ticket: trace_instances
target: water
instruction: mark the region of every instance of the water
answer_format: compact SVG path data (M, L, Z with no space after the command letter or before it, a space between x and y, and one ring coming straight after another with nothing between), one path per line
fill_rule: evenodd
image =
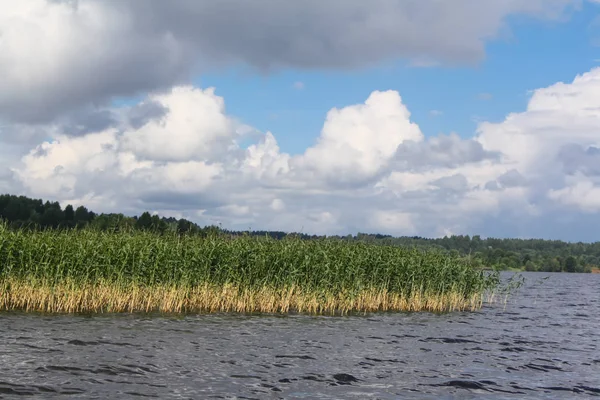
M533 398L556 399L600 397L600 350L598 346L600 327L600 274L570 274L526 273L527 282L514 297L476 312L439 315L424 313L391 313L344 317L211 315L176 317L134 315L48 316L14 313L0 314L0 398L31 396L43 398L126 398L147 397L166 398L347 399L428 399L477 398L510 399Z

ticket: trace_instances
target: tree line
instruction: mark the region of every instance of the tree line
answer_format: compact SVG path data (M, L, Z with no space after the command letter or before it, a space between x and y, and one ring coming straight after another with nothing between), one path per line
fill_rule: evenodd
M227 235L232 237L241 235L268 236L279 240L291 234L306 240L329 238L333 240L358 241L377 244L414 247L425 249L435 249L462 257L476 266L501 270L513 269L517 270L559 272L589 272L600 267L600 242L590 243L573 243L556 240L482 238L478 235L454 235L441 238L407 237L394 237L390 235L359 233L355 235L337 236L312 235L279 231L234 231L223 229L214 225L202 227L195 223L186 219L167 218L145 212L138 216L129 216L119 213L97 214L83 206L75 208L69 204L62 208L59 203L8 194L0 195L0 219L6 222L10 227L18 229L97 229L109 231L126 230L148 230L159 233L170 233L200 235Z
M53 202L21 196L2 194L0 198L0 219L15 229L80 229L87 228L108 231L144 230L159 233L173 233L209 236L214 234L236 236L246 234L264 236L269 236L280 239L290 234L284 232L262 231L243 232L227 230L215 225L211 225L202 227L195 223L184 218L162 217L154 215L147 211L138 216L128 216L121 213L102 213L98 214L82 206L75 208L69 204L62 208L58 202ZM303 239L315 239L321 237L316 235L294 234Z

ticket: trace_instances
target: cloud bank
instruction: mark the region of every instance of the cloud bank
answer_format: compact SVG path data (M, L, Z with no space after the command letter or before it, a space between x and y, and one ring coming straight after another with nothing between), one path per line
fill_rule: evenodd
M455 134L425 138L397 91L375 91L362 103L329 110L316 143L295 157L280 150L273 132L257 133L226 113L225 101L213 90L179 85L167 92L149 95L136 105L105 110L115 121L94 131L72 135L56 124L47 126L44 134L53 139L40 142L9 169L15 185L34 195L90 205L93 209L138 212L146 209L240 229L271 229L342 234L359 231L432 236L464 232L521 236L542 236L584 214L597 222L600 203L600 67L578 76L572 81L534 90L526 110L510 114L499 123L482 122L472 138L462 138ZM240 144L249 138L259 138L247 148ZM585 230L571 233L573 238L588 234ZM509 226L492 222L510 220Z

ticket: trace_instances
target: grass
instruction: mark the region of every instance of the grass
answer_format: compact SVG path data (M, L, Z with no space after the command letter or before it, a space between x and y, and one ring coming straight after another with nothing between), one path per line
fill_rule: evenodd
M382 311L434 311L475 310L481 307L484 295L499 286L499 274L476 270L460 259L437 252L361 243L353 243L326 239L310 241L291 238L280 240L252 237L231 238L219 236L205 238L194 236L160 235L142 231L110 233L91 230L47 231L11 230L0 223L0 310L17 310L51 312L266 312L271 313L304 312L313 314Z

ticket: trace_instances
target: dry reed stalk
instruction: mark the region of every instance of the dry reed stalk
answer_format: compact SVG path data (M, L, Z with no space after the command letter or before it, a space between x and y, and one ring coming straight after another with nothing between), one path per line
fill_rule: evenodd
M422 311L439 312L473 310L481 308L484 297L478 293L467 296L454 292L440 294L434 293L429 294L418 291L408 295L375 289L366 289L359 292L354 296L342 292L337 294L302 291L296 287L286 287L279 289L264 287L255 290L228 285L218 286L208 284L196 287L169 285L144 286L133 283L122 285L105 282L99 282L95 284L79 284L67 281L54 284L46 282L8 278L0 281L0 310L16 310L55 313L151 312L179 313L184 312L197 312L282 313L295 312L313 314L345 314L353 312L400 311Z

